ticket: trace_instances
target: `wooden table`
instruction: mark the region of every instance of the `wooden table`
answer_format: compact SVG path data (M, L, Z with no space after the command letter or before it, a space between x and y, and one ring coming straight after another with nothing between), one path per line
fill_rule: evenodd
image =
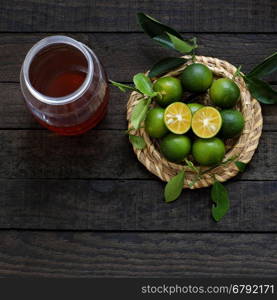
M126 104L128 96L112 88L108 114L103 122L95 129L80 137L60 137L40 127L25 108L19 86L19 71L26 52L36 42L46 36L59 33L68 35L89 45L101 59L111 79L129 83L134 74L145 70L159 59L174 54L153 43L141 30L136 23L136 13L141 11L149 14L177 29L187 37L197 36L200 45L198 53L225 59L237 66L241 64L245 72L277 49L277 4L275 0L252 1L234 0L229 1L179 0L147 1L114 1L108 0L96 1L3 0L0 5L0 180L0 276L83 277L180 277L259 276L277 276L277 106L263 106L264 123L263 132L259 147L246 172L226 184L231 197L231 209L227 216L217 225L210 216L211 202L208 189L183 192L181 199L169 205L163 202L164 184L151 174L138 162L124 133L126 126Z

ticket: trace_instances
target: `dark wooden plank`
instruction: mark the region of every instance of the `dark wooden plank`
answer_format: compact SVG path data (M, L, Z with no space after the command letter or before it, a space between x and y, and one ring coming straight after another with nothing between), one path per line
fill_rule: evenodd
M0 178L112 178L116 179L133 178L152 178L136 160L127 138L123 131L117 131L93 130L84 135L73 137L62 137L48 131L32 130L11 131L2 130L0 133L1 146L0 144Z
M174 233L170 234L154 233L150 234L138 233L82 233L60 232L31 232L3 231L0 235L1 250L0 275L10 277L18 276L23 277L78 277L82 278L95 277L153 277L157 278L180 277L232 277L236 278L245 277L276 277L277 273L276 265L277 261L277 234L182 234Z
M72 179L76 178L101 179L145 179L154 178L137 159L124 132L115 130L93 130L82 136L70 137L62 137L45 130L1 130L0 135L1 144L0 147L0 178L15 178L19 179L30 178L41 178ZM244 180L277 180L277 165L276 161L277 145L277 132L265 132L262 137L257 152L247 170L242 176L238 177Z
M43 129L35 120L27 109L22 96L19 83L0 83L0 129ZM124 130L127 128L126 113L126 106L128 99L129 93L124 94L116 88L111 86L111 95L107 114L103 121L98 125L96 129L111 129ZM277 130L277 105L263 105L262 108L264 120L263 130L267 131L272 130L273 132ZM272 86L277 90L277 85Z
M0 129L10 128L19 129L45 129L38 124L29 111L26 107L21 91L19 83L0 83ZM102 122L97 126L97 129L113 129L126 130L127 126L126 115L126 106L128 99L128 94L124 94L116 88L111 86L109 104L108 108L108 112L106 116Z
M277 202L276 204L277 186L276 181L260 182L243 181L236 182L232 181L225 184L230 193L231 209L223 220L218 224L211 219L211 210L210 189L204 189L192 191L185 190L180 199L170 204L165 203L163 197L164 184L158 181L150 180L145 181L139 180L26 180L12 180L2 179L0 195L0 228L74 230L116 230L151 231L155 230L162 231L243 231L247 232L276 231L277 222L276 218Z
M262 104L263 123L263 130L269 130L276 131L277 129L277 106L275 105L264 105ZM277 89L277 85L273 85L273 87L276 91Z
M121 34L119 33L99 33L97 34L69 34L73 37L89 45L99 57L107 70L108 76L114 80L126 82L130 82L134 74L146 70L158 60L167 56L179 55L173 51L165 49L155 43L145 35L140 33ZM237 66L242 65L245 72L249 71L266 57L276 51L277 38L277 34L196 34L199 40L199 54L224 59ZM48 35L44 34L0 34L0 82L13 81L19 82L19 74L22 63L27 52L35 42ZM188 33L186 37L192 37L194 33ZM276 76L271 76L271 80L276 80Z
M69 0L65 2L61 1L37 0L28 0L23 2L18 0L1 0L1 7L0 30L3 31L102 31L135 31L140 30L136 21L136 13L141 11L147 13L172 26L180 31L233 32L273 32L277 30L276 13L276 1L272 0L255 1L231 0L227 2L218 0L209 1L201 0L188 0L140 1L137 0L115 1L104 0L100 1L85 1Z

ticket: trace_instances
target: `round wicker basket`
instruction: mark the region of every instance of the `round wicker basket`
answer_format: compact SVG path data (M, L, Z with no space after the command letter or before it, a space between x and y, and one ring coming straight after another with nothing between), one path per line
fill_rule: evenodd
M214 168L200 167L202 171L206 171L203 175L201 179L192 186L188 186L195 178L195 173L187 166L170 162L163 157L159 150L158 143L149 137L142 127L134 133L143 137L146 143L146 147L142 150L133 149L139 161L152 173L156 175L163 181L168 181L181 170L184 169L186 173L186 181L183 188L199 188L206 187L212 184L215 178L220 181L223 182L236 175L239 171L233 161ZM239 137L235 139L230 139L225 142L227 151L224 159L225 161L236 156L236 160L246 163L250 161L258 145L260 136L262 131L263 120L260 105L257 100L252 98L242 78L238 76L234 79L240 89L241 96L236 108L241 111L245 119L245 125L243 131ZM195 61L207 65L216 77L225 77L232 78L236 71L236 67L226 61L215 58L202 56L196 56ZM127 119L129 122L129 128L131 128L130 119L131 114L134 107L138 102L141 95L134 91L130 96L127 106ZM163 76L178 76L191 61L188 61L187 63L176 69ZM207 93L201 100L207 104L210 101ZM183 58L189 58L187 55Z

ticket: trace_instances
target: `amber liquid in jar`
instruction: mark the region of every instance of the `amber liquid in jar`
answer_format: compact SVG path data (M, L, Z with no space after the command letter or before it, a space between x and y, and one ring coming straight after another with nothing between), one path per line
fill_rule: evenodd
M94 53L90 52L92 64L89 65L88 59L80 50L69 44L56 43L48 45L41 50L32 58L28 72L30 84L35 91L42 95L42 100L43 101L39 101L39 97L35 97L23 86L23 92L28 106L31 111L40 124L51 130L63 135L75 135L83 133L96 126L99 121L103 118L107 110L108 96L108 87L105 73L100 63ZM88 83L88 72L92 74ZM91 51L87 46L85 51ZM44 95L46 98L46 103L43 99ZM86 83L86 88L83 87Z

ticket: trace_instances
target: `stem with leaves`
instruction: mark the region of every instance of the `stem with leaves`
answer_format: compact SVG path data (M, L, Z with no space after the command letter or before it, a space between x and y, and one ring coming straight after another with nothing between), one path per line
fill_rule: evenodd
M154 41L158 43L163 47L172 49L182 54L192 54L192 59L194 62L195 56L195 50L198 46L196 37L189 39L184 40L179 32L172 28L158 21L152 17L143 13L137 13L138 22L145 33ZM181 58L172 57L168 57L161 60L154 65L151 69L149 73L149 77L153 78L161 75L165 73L186 63L187 59Z
M197 41L195 37L191 39L184 40L179 32L172 28L143 13L137 13L138 21L141 27L148 36L164 47L169 48L184 54L191 54L193 63L195 60L195 51L197 47ZM252 96L260 102L264 104L277 104L277 91L272 88L269 83L261 79L277 71L277 52L275 52L261 63L255 67L252 71L245 75L240 72L241 66L239 67L234 75L233 79L237 76L241 76L244 80L248 87ZM151 77L156 77L165 73L184 64L187 61L183 58L168 57L156 63L151 69L149 75Z
M153 98L157 96L157 92L153 91L153 84L149 77L142 73L138 73L133 77L134 87L124 84L120 83L110 80L111 84L115 86L124 92L128 90L132 90L137 92L141 94L139 101L133 109L130 120L131 120L131 128L126 132L129 136L130 141L135 148L141 150L145 148L146 144L143 138L130 133L132 131L138 130L141 126L145 119L151 103Z
M253 98L256 98L260 102L264 104L277 104L277 91L272 88L269 83L261 79L262 78L267 76L277 71L277 51L268 57L262 62L255 67L247 74L242 74L240 70L242 69L240 65L233 77L233 80L237 76L241 76L244 80Z
M211 174L214 182L211 189L211 197L213 202L212 211L212 215L215 221L219 222L228 211L230 206L228 192L224 186L217 180L215 175ZM164 192L165 202L172 202L178 198L181 194L184 184L186 178L184 170L181 170L176 176L172 177L172 179L166 184ZM241 173L245 170L246 164L239 161L235 161L237 157L233 157L225 161L220 164L202 172L201 172L199 167L195 166L189 159L185 159L186 164L195 174L195 178L188 184L191 189L198 181L202 179L202 175L203 175L220 165L224 165L228 163L234 162Z

